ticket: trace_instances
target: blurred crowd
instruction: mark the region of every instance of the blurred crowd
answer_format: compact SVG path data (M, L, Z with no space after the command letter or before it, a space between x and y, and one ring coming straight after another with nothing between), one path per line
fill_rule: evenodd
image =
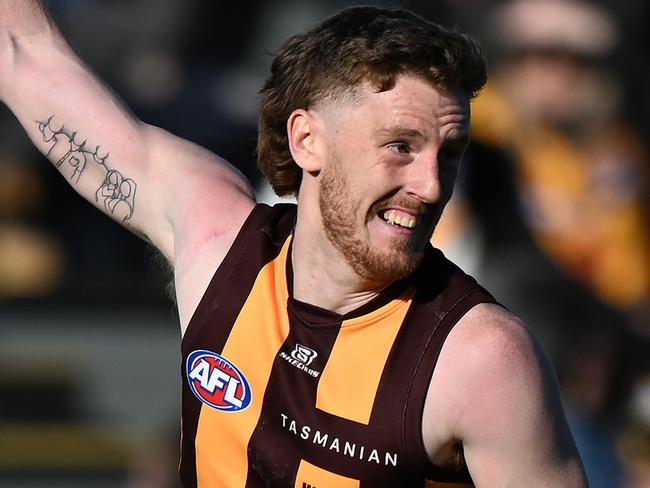
M506 306L524 319L540 339L556 369L570 421L593 487L650 487L650 94L644 89L650 81L650 66L644 61L650 49L650 4L644 1L512 0L450 0L434 2L406 1L373 3L408 7L436 22L452 23L480 38L490 63L490 82L472 106L472 142L462 166L455 195L434 238L435 243L490 290ZM264 80L272 51L287 37L350 2L303 0L216 2L198 0L50 0L57 19L78 53L125 101L140 118L203 145L236 164L258 189L261 199L269 199L268 191L255 168L257 93ZM17 308L46 303L108 307L140 305L168 306L165 290L169 274L155 252L81 201L33 148L6 108L0 114L0 303ZM164 486L160 480L147 484L149 458L134 475L132 486Z

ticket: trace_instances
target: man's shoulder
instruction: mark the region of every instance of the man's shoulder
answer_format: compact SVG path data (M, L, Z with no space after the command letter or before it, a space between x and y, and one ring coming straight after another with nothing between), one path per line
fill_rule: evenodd
M549 376L550 367L538 342L520 319L498 304L492 303L480 303L473 307L462 317L451 331L442 348L437 366L430 384L424 415L424 433L428 451L433 457L437 445L449 439L467 439L468 433L472 434L497 418L517 402L525 409L525 402L538 402Z
M534 370L537 374L543 353L540 345L531 332L519 318L498 304L490 303L482 303L475 306L462 317L452 331L443 349L444 359L458 368L455 375L471 384L482 383L489 373L491 382L496 383L508 380L514 370ZM453 358L463 357L459 362Z
M514 344L528 343L533 340L533 336L521 319L502 306L494 303L483 303L474 307L459 321L458 334L466 336L467 346L480 348L481 350L506 347Z
M450 429L455 433L477 427L467 425L486 420L492 415L498 415L498 410L513 402L518 402L523 406L527 401L536 402L554 380L552 369L539 342L521 320L501 306L493 303L482 303L475 306L462 317L450 333L443 346L434 378L430 386L430 395L445 399L439 407L448 413L455 412L448 417Z
M461 442L467 464L477 485L496 486L520 486L523 479L537 486L586 486L584 472L563 412L558 386L552 368L539 343L519 319L504 309L495 304L481 304L470 310L451 333L440 358L440 366L431 382L424 415L424 440L431 458L435 460L440 447L451 441Z

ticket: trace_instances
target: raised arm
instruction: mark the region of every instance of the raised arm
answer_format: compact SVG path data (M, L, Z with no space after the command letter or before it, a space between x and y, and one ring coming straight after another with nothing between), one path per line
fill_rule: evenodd
M15 114L38 149L42 151L76 190L100 210L154 244L175 267L181 325L187 323L214 270L227 251L241 225L255 203L249 183L233 167L205 149L137 120L77 56L69 46L48 14L42 0L0 0L0 98Z
M152 242L175 264L180 258L179 247L193 244L178 240L188 229L213 235L227 234L238 227L251 206L252 192L243 177L229 165L204 149L137 120L76 56L55 25L41 0L0 0L0 96L18 118L32 140L79 193L106 214ZM211 220L206 231L198 230L200 226Z
M497 305L480 305L469 312L452 331L444 346L431 383L423 424L425 444L435 463L437 454L441 463L454 445L461 445L468 468L477 487L551 487L584 488L587 484L583 468L565 418L554 373L538 343L519 321Z

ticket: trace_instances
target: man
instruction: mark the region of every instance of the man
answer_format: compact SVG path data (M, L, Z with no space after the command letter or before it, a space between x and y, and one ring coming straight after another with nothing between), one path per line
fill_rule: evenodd
M249 184L229 164L199 147L134 119L77 59L37 0L2 1L0 92L36 144L84 197L104 212L152 242L173 264L183 339L183 425L181 476L186 486L296 486L300 487L423 486L427 478L436 486L585 486L581 464L565 421L551 368L529 332L471 279L429 246L429 239L452 190L458 165L468 141L469 101L485 82L485 65L478 46L467 37L432 24L406 11L354 7L289 40L274 59L271 76L262 91L258 162L278 194L297 193L298 205L256 206Z

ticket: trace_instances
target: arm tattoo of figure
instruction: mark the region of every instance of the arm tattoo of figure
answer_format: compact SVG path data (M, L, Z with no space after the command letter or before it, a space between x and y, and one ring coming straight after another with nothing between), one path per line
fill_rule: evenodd
M44 141L50 145L46 155L62 173L74 183L78 183L88 163L100 166L104 173L104 179L95 194L96 201L102 205L107 213L112 215L116 220L126 223L133 215L137 185L132 179L126 178L118 171L109 167L108 163L109 153L100 156L100 145L95 146L94 150L90 150L87 145L87 141L76 143L77 131L71 132L63 125L57 129L53 128L52 124L53 114L45 122L37 121L38 127Z

